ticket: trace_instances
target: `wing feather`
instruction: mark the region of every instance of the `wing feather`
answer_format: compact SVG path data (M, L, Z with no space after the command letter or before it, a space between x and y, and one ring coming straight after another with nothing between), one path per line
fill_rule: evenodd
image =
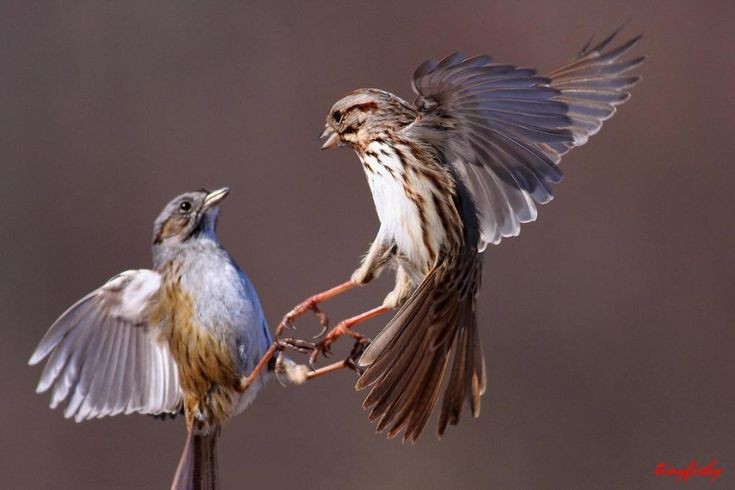
M438 62L429 59L414 72L411 85L418 96L415 103L419 118L403 130L409 135L439 148L475 201L480 229L480 251L489 243L499 243L502 238L519 234L521 223L535 220L537 216L536 203L543 204L552 199L551 184L561 181L562 173L557 166L561 157L571 148L585 143L615 111L615 107L629 99L628 89L640 79L627 73L642 64L643 57L623 59L641 37L636 37L615 48L608 49L617 31L592 48L586 45L571 62L545 76L539 76L535 70L494 63L487 55L467 59L457 52Z
M147 270L131 270L114 277L98 289L81 299L60 316L42 339L28 363L36 364L48 358L37 388L38 393L51 389L51 408L65 402L64 415L79 421L91 418L134 412L153 414L178 411L181 400L177 368L166 343L159 340L159 326L148 324L148 317L156 303L161 279L157 272Z

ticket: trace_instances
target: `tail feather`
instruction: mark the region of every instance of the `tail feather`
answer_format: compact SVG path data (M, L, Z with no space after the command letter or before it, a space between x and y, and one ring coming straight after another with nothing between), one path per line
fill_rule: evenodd
M428 354L426 363L429 369L423 377L422 387L417 393L405 425L404 443L407 440L415 441L420 435L424 428L435 406L441 391L442 382L449 358L448 352L441 350L437 350L432 354ZM394 432L397 428L400 432L401 426L395 426Z
M184 449L170 490L216 490L218 485L216 445L219 431L215 429L212 433L205 435L195 434L189 431Z
M363 405L366 408L373 407L369 417L371 421L381 417L397 403L406 396L407 389L406 387L411 379L407 376L395 376L390 379L385 379L381 382L375 385L366 398ZM395 359L395 363L391 366L385 366L396 372L415 372L421 360L421 354L418 344L414 344L409 348L402 351L403 355ZM380 365L376 364L375 368L380 370ZM382 426L379 426L379 430L382 430ZM388 423L387 419L384 423Z
M427 297L434 282L437 274L437 268L433 268L424 280L417 288L403 307L398 311L394 317L388 324L372 342L363 354L359 362L363 366L371 365L378 362L378 358L385 350L393 345L401 336L403 330L412 328L418 328L418 325L429 311L431 305L427 302L419 302L416 306L409 308L415 298L420 297ZM358 382L358 386L369 384L368 377L363 376ZM403 343L408 343L407 339L403 339Z
M480 412L480 397L485 391L486 380L485 367L476 322L476 315L465 305L460 322L466 326L456 335L455 340L453 365L442 406L438 429L438 434L441 438L448 425L456 425L465 404L469 405L473 417L478 417Z
M430 414L434 394L432 389L437 376L441 377L443 373L442 361L440 352L431 353L427 344L428 339L424 337L422 348L416 353L406 353L414 358L414 368L404 371L393 368L393 374L402 372L413 373L413 376L403 376L409 380L403 389L399 391L399 395L392 404L393 414L384 414L378 427L391 425L388 432L388 437L392 438L405 428L404 441L410 438L412 434L408 429L409 425L416 425L416 421L421 418L426 410L427 405L431 405L428 410Z
M404 431L403 441L415 441L421 434L438 400L452 353L453 362L443 400L438 430L440 437L449 424L456 425L465 402L475 417L479 414L480 398L485 388L485 372L475 315L475 302L479 279L478 258L460 261L440 261L432 270L397 314L371 344L361 358L360 365L368 367L357 383L356 388L361 389L371 386L371 390L364 402L364 407L370 410L370 421L378 420L377 428L379 432L387 429L389 439ZM465 281L469 281L473 284L468 288Z

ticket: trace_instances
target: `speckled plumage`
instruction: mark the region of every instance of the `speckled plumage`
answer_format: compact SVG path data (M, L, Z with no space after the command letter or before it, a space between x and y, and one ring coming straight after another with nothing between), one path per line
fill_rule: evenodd
M595 46L585 46L571 62L543 77L532 70L493 62L489 56L466 58L457 52L438 62L429 60L415 71L411 82L417 97L413 104L380 89L357 89L334 104L327 115L323 149L346 144L358 154L370 187L381 227L361 265L352 275L350 285L366 284L388 264L397 269L395 289L384 299L383 308L401 308L365 351L359 364L366 369L356 387L372 389L364 402L379 430L386 429L390 438L404 430L404 440L414 441L421 434L446 382L438 427L440 437L449 424L456 424L465 405L477 416L485 386L485 370L475 313L482 272L482 256L488 244L498 244L502 238L519 235L521 224L537 219L537 205L552 200L551 186L563 178L557 163L568 150L585 143L629 96L628 90L640 77L625 74L640 65L644 58L622 59L640 38L634 38L613 49L609 47L615 33Z

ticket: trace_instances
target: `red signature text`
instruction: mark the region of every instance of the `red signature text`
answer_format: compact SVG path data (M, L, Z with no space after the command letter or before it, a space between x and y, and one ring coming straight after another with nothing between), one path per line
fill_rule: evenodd
M692 477L709 477L713 483L723 472L722 468L716 468L717 462L713 460L706 466L701 466L696 460L692 460L688 467L677 468L665 462L660 463L656 466L655 473L656 476L674 476L677 481L688 481Z

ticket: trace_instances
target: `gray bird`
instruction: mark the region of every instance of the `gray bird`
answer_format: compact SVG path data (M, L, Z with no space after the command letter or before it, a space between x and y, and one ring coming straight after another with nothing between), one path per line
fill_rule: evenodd
M31 366L48 358L37 388L37 392L52 391L51 408L65 402L64 415L78 421L123 413L174 414L184 409L188 431L187 441L171 488L216 488L216 439L224 422L248 407L266 378L260 376L248 383L248 390L244 389L240 380L251 372L272 342L256 292L249 279L219 242L215 232L220 202L230 193L226 187L212 192L203 190L182 194L168 203L155 221L153 236L153 270L143 269L122 272L74 304L51 326L30 359Z

